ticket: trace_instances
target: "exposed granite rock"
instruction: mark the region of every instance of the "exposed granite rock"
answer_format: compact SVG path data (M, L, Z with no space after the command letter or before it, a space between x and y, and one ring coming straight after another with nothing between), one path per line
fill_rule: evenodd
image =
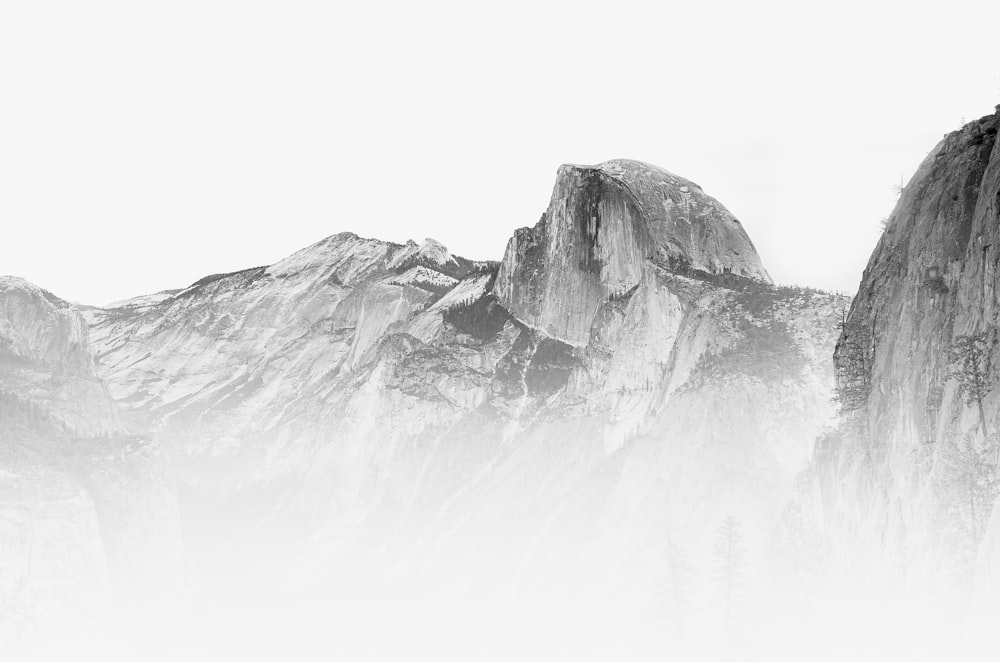
M724 207L695 184L651 165L618 159L595 166L563 165L559 170L549 207L535 227L519 229L509 242L494 289L500 301L518 320L551 336L577 346L586 343L597 308L611 296L623 294L639 282L645 262L653 262L684 273L727 274L770 282L753 245L740 224Z
M0 465L0 646L8 659L64 659L76 656L106 656L115 650L106 643L112 640L114 612L107 561L93 501L83 488L63 473L41 466L12 465L6 457Z
M98 373L107 383L130 433L152 437L156 447L136 447L136 469L122 476L115 459L85 465L103 485L96 510L131 527L145 507L121 513L110 507L138 482L167 486L169 477L156 471L156 448L164 448L177 481L189 560L205 580L194 588L205 604L264 569L285 580L294 574L328 600L355 572L381 583L405 566L409 581L445 585L471 575L494 582L502 590L532 590L612 567L600 590L637 592L662 569L657 551L678 542L703 566L715 527L724 516L738 514L758 549L809 457L811 439L831 420L832 349L846 297L771 284L748 238L733 217L695 185L648 165L618 160L592 168L563 167L545 219L533 230L518 231L502 264L476 263L453 255L436 242L393 244L342 232L269 266L209 276L189 286L89 311ZM105 538L110 555L148 548L142 529L133 538ZM208 607L200 616L219 619Z
M83 435L108 434L121 431L111 398L106 387L95 374L88 329L82 315L67 302L19 278L0 277L0 392L4 392L39 407L58 425Z
M975 121L946 136L930 153L907 184L870 259L838 343L836 360L841 386L851 397L839 431L817 445L817 464L822 467L832 538L852 541L854 548L843 553L865 558L865 562L883 562L914 577L967 589L976 545L983 533L993 501L983 492L972 497L961 486L960 457L970 452L994 465L998 431L1000 394L994 387L984 400L985 435L975 405L970 406L960 395L949 351L960 336L986 332L990 365L989 381L996 384L1000 355L996 332L1000 310L1000 151L996 146L1000 112ZM959 564L930 562L940 556L965 559Z
M770 513L781 506L810 453L810 441L832 417L830 355L846 297L772 286L748 238L728 212L693 184L650 166L616 160L595 168L563 167L546 220L533 231L519 231L500 267L457 258L435 242L401 246L346 234L332 236L270 267L205 279L181 292L89 313L99 347L98 366L135 431L154 433L171 449L188 498L252 514L254 527L283 527L264 544L275 554L301 537L335 541L340 556L378 539L390 559L406 550L436 568L482 534L504 540L511 573L535 556L534 543L574 544L558 574L612 549L624 557L671 532L703 551L715 522L729 512L742 512L755 540L765 537ZM644 514L621 525L628 508ZM729 479L738 487L726 492L716 487ZM596 213L580 226L589 205ZM567 318L558 306L581 313ZM529 250L520 239L540 242Z
M155 441L126 437L107 387L95 374L87 326L82 315L68 303L21 279L1 278L0 283L0 569L0 648L17 659L18 645L28 646L39 658L106 657L119 649L123 638L113 625L120 620L137 627L169 620L183 591L181 541L177 495L167 459Z

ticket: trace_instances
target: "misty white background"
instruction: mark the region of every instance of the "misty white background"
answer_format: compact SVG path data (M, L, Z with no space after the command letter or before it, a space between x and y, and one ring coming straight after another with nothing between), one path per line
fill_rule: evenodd
M187 284L203 275L269 263L329 234L346 230L395 241L432 236L468 258L500 258L512 229L535 223L544 209L560 162L592 163L620 156L648 161L698 182L742 220L775 280L853 292L902 178L907 178L942 135L1000 104L999 3L601 2L60 2L4 0L0 13L0 272L23 276L68 299L94 304Z

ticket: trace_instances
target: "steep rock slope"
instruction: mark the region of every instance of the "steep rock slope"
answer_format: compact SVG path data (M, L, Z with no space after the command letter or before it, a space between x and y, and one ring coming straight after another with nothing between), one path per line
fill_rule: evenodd
M68 303L21 279L4 276L0 278L0 391L46 411L60 427L86 435L103 435L120 430L112 401L105 386L94 373L87 326L81 314Z
M694 184L657 167L634 161L616 160L593 166L564 165L560 168L549 208L535 227L518 230L509 242L496 287L498 298L517 318L553 337L575 345L585 345L595 309L611 295L624 293L639 283L645 261L670 267L674 271L719 275L724 273L771 282L752 244L739 222L719 203Z
M637 162L617 161L590 168L561 167L547 216L533 229L518 231L500 265L458 259L434 241L401 245L344 234L332 236L270 267L210 277L183 289L90 311L98 367L132 432L153 435L170 451L181 485L187 546L206 581L205 605L225 582L278 574L324 596L352 594L343 585L428 581L439 590L533 591L547 596L615 591L629 609L648 602L648 585L664 571L662 551L673 544L704 567L716 527L726 515L738 515L760 555L773 518L791 494L794 478L808 462L812 439L831 419L832 349L846 297L772 285L745 233L729 213L692 183ZM545 591L553 582L569 584L570 593ZM581 604L613 610L612 603L594 599Z
M178 586L180 559L176 498L163 457L149 440L125 438L111 395L94 372L88 330L81 314L68 303L23 280L0 277L0 571L0 645L15 658L27 649L40 656L108 655L117 600L138 607L170 593Z
M204 278L187 288L152 301L143 297L108 310L90 310L99 372L107 381L131 430L156 434L174 450L177 461L205 471L207 489L223 493L253 480L263 461L268 463L267 479L272 480L302 458L292 446L300 439L295 427L319 423L311 420L345 376L374 356L381 340L448 291L463 277L483 266L452 256L435 241L398 245L344 233L323 240L274 265ZM216 476L211 467L225 463L225 477Z
M993 478L997 464L997 369L1000 365L997 341L1000 229L1000 154L996 142L1000 113L981 118L946 136L926 158L905 189L870 260L837 344L836 361L845 413L839 431L817 446L817 461L822 467L831 539L848 542L843 552L849 563L886 563L910 578L968 591L974 559L987 525L996 492ZM979 375L986 387L979 402L963 393L954 350L974 336L979 338L978 351L966 368Z

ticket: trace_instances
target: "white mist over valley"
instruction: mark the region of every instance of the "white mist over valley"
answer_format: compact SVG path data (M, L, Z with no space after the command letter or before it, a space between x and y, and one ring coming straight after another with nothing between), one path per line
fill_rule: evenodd
M945 137L902 190L855 296L774 284L741 222L697 184L653 165L627 160L559 167L549 204L537 224L517 230L496 262L464 259L433 239L398 244L342 231L270 265L208 276L186 287L138 296L102 308L74 305L16 276L0 278L0 644L13 659L409 659L501 660L670 659L942 659L948 650L983 655L998 602L996 488L998 453L995 262L1000 165L995 149L998 115L988 115Z

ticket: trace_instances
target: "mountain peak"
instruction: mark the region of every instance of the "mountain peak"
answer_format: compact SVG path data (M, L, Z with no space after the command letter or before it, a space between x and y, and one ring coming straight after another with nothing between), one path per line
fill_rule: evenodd
M320 270L325 271L336 269L340 278L346 282L359 276L384 258L392 249L394 245L381 240L361 237L351 232L342 232L325 238L285 258L268 268L267 272L275 276L293 276Z
M19 291L27 293L33 296L45 299L48 303L58 309L65 309L73 307L70 303L60 298L48 291L23 278L9 275L0 275L0 293L12 291Z
M618 159L591 166L569 164L560 166L549 206L536 227L519 229L509 243L495 287L499 300L522 322L572 344L586 343L593 314L608 297L637 285L648 264L681 274L730 275L768 283L772 282L744 228L724 206L693 183L663 169L637 161ZM574 311L566 311L567 302L574 302Z
M690 261L693 267L712 273L729 272L770 283L770 278L764 269L753 245L741 224L718 200L706 194L698 184L658 166L631 159L614 159L595 165L565 165L560 168L560 175L565 168L585 173L597 173L623 187L637 205L652 229L673 253Z
M560 168L560 172L564 169L573 169L585 171L590 170L596 170L625 183L644 177L649 178L659 178L668 180L680 186L686 185L701 190L701 187L658 166L634 159L623 159L619 158L592 165L578 164L563 164Z
M457 261L443 244L432 238L427 238L420 244L410 239L393 257L390 263L390 267L396 267L408 261L422 258L441 266L451 263L457 264Z

